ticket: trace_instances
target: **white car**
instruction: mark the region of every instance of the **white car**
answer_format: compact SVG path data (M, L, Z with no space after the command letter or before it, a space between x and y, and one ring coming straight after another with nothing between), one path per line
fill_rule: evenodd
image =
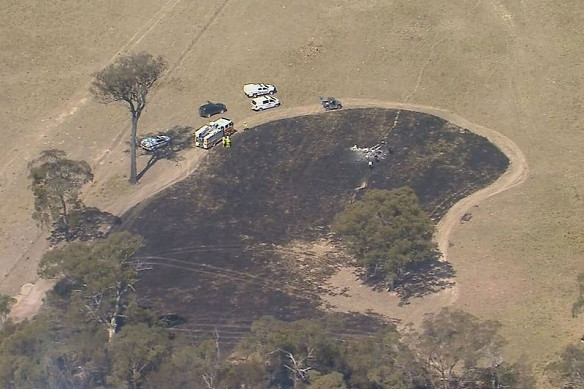
M156 136L144 138L140 143L140 146L147 151L152 152L164 147L168 146L171 142L171 137L164 135L160 135Z
M261 83L259 84L248 84L244 85L243 90L246 95L253 98L264 95L272 94L276 93L276 88L274 85Z
M251 100L252 110L257 111L259 111L276 107L280 106L280 100L274 97L270 96L262 96L264 97L260 97L253 99Z

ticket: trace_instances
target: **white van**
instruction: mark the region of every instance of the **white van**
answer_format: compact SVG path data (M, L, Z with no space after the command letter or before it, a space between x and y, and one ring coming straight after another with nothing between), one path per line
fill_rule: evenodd
M280 100L274 97L270 96L262 96L264 97L259 97L252 100L251 102L252 110L257 111L259 111L276 107L280 106Z

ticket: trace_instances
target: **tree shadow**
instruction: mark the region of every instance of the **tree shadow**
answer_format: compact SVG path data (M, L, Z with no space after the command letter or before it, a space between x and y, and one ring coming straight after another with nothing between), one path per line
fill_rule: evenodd
M137 174L137 180L140 180L154 164L160 160L164 159L177 162L183 157L178 154L185 149L193 147L192 132L193 128L189 126L175 126L167 130L156 134L148 134L145 136L165 135L171 137L171 143L167 146L151 152L143 150L144 154L149 155L150 157L144 168Z
M72 211L70 215L69 228L69 241L86 241L104 238L109 234L111 228L121 223L121 218L108 212L102 211L94 207L83 207L79 209ZM61 218L54 223L52 232L48 238L49 242L54 245L66 240L66 230L63 219Z
M404 271L397 280L395 284L394 290L400 298L400 305L405 305L409 304L409 299L416 297L422 297L442 290L453 286L456 283L452 280L455 274L455 270L449 262L439 260L439 258L433 258L427 260L411 263L407 265Z
M411 298L422 297L442 290L453 286L456 283L452 280L455 275L455 270L449 262L441 261L438 255L431 258L421 261L411 263L407 265L399 276L394 282L392 291L396 293L400 299L399 306L408 305ZM363 283L371 287L377 291L389 291L388 284L383 274L370 275L364 270L359 273L359 277Z

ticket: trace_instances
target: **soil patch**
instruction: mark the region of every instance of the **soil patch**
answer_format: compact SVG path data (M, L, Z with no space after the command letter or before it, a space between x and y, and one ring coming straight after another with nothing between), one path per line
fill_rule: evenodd
M260 125L234 137L232 149L217 148L210 151L194 174L135 207L123 216L122 228L144 236L146 244L139 255L142 260L152 264L153 269L143 274L139 290L161 314L175 312L187 319L186 328L196 328L201 325L226 326L243 329L253 320L265 315L291 320L321 315L322 293L337 293L325 288L325 279L350 260L336 251L334 242L323 246L323 241L331 242L329 227L334 215L346 204L369 188L391 189L407 185L415 190L423 207L437 222L454 203L471 193L494 182L506 169L509 162L506 156L486 139L435 116L409 111L385 109L352 109L285 119ZM371 148L382 142L382 148L393 149L371 167L352 147Z

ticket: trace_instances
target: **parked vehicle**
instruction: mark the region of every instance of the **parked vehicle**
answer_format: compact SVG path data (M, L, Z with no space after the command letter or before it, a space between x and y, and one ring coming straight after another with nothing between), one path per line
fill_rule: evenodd
M235 131L233 121L226 118L221 118L204 126L203 126L196 131L194 137L195 145L204 149L209 149L219 143L224 136L232 135Z
M334 110L341 109L342 105L340 101L339 101L333 97L329 97L326 99L322 98L324 97L319 96L320 103L327 111L330 110Z
M208 118L212 116L212 115L219 114L223 113L227 111L227 109L225 105L221 103L214 103L210 101L207 102L207 103L199 107L199 115L202 117L206 117Z
M151 152L155 151L161 148L168 146L171 142L171 137L164 135L159 135L157 136L149 137L145 138L140 142L140 146L145 150Z
M257 111L259 111L276 107L280 106L281 104L280 100L274 97L270 96L262 96L264 97L259 97L252 100L251 102L252 108L252 110Z
M262 83L258 84L248 84L244 85L243 90L248 97L253 98L264 95L273 94L277 91L275 86L270 84L265 84Z

